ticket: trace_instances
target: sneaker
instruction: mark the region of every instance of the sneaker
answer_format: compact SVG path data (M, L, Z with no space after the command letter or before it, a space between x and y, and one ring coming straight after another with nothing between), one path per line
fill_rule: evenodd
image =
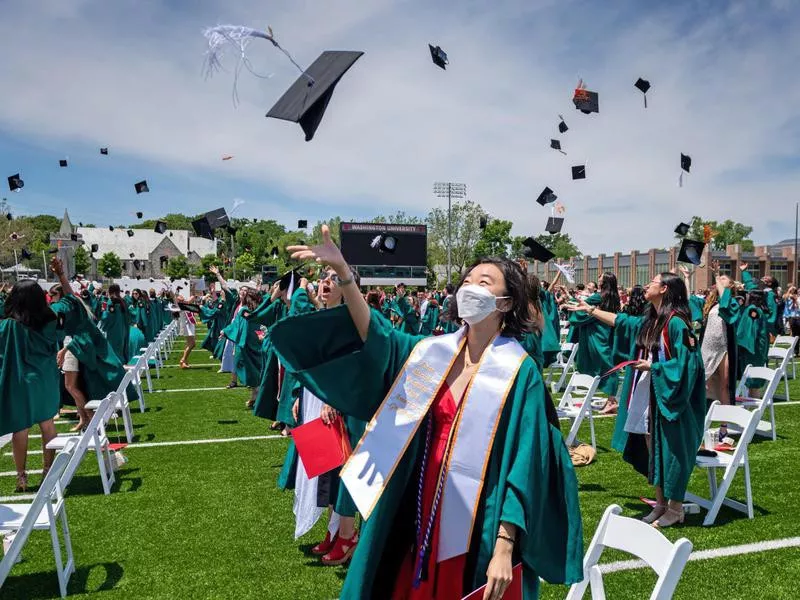
M311 549L311 553L315 555L322 556L326 554L332 550L336 539L332 537L330 531L328 531L324 540L315 546Z
M352 538L348 540L337 536L333 549L330 552L322 557L322 563L327 566L337 566L346 564L351 558L356 548L358 541L358 537L355 533Z

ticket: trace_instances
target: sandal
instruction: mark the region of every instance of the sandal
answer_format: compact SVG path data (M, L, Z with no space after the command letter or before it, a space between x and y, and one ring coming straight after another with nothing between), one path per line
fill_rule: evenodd
M17 474L15 493L23 493L27 491L27 487L28 483L27 478L27 473Z
M651 512L640 520L647 524L652 524L658 519L664 515L667 510L667 504L660 504L656 503Z
M684 521L684 514L683 510L677 511L670 508L667 508L664 514L656 521L652 525L653 527L660 528L664 528L683 523Z
M226 389L231 389L236 388L238 387L238 383L232 382L226 386Z
M249 409L250 409L254 408L255 402L252 400L248 400L246 403L246 408Z
M277 421L270 425L270 430L275 431L279 431L285 428L286 426L284 423Z
M351 539L345 539L337 536L334 546L329 553L322 557L322 563L327 566L337 566L346 564L350 559L355 551L358 541L358 537L355 533Z
M331 536L330 530L328 531L324 540L315 546L311 550L312 555L322 556L328 554L333 548L337 537Z

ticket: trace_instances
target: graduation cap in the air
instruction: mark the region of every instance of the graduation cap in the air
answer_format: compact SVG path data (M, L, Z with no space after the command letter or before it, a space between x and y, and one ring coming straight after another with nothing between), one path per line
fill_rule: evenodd
M647 99L646 94L651 86L650 82L641 78L639 78L634 84L636 88L640 90L643 94L644 102L644 107L647 108Z
M297 225L298 229L305 229L308 227L307 220L298 220Z
M554 202L557 198L554 192L549 187L545 187L536 200L540 205L545 206L546 204Z
M311 141L323 117L337 83L363 53L359 51L324 51L292 85L265 116L299 123L305 134L305 141Z
M559 121L558 127L559 133L563 134L564 133L569 129L562 115L559 115L560 123Z
M66 159L60 159L59 162L59 166L62 168L68 167L68 160Z
M689 232L691 225L681 222L675 229L674 231L678 236L685 237Z
M551 139L550 142L550 148L556 150L565 155L567 154L562 150L560 141L556 139Z
M103 155L108 155L108 148L106 147L102 147L104 148L100 148L100 154Z
M546 227L546 231L551 234L555 234L560 233L564 222L564 217L549 217L547 221Z
M21 256L23 260L29 259L33 256L32 255L26 248L22 248L21 251Z
M9 212L5 214L7 220L9 221L13 220L13 216L12 213Z
M149 192L149 188L146 180L142 180L142 181L136 183L135 186L135 190L137 194L139 194Z
M135 213L137 218L139 219L143 218L143 212L139 211L138 211Z
M276 246L271 249L270 254L273 258L277 258L279 254L279 251L277 246Z
M572 180L585 179L586 177L586 169L585 165L579 165L575 166L572 166L571 170L572 172Z
M706 245L705 242L684 238L681 243L677 259L678 262L689 263L696 265L700 265L702 262L702 255Z
M302 276L302 266L291 269L279 277L279 289L282 291L289 290L295 286Z
M385 232L374 237L369 245L374 249L382 253L394 254L398 241L396 237Z
M484 230L487 226L488 222L488 218L485 216L481 216L479 220L479 228Z
M576 108L577 109L586 114L595 113L599 113L599 97L598 93L587 90L582 80L580 80L573 97L573 102Z
M70 236L71 241L79 241L79 235L75 233L71 233Z
M110 226L108 227L109 231L114 231L115 227L114 229L114 226Z
M129 257L133 259L135 257L135 253L131 252L129 255Z
M682 186L683 178L683 172L690 173L691 168L692 160L690 156L681 153L680 157L680 161L681 171L679 178L679 186L683 187Z
M230 225L229 225L225 227L225 228L228 234L232 236L236 236L235 235L238 230L238 229Z
M94 253L98 251L99 249L99 245L97 244L92 244L91 247L91 253Z
M126 231L128 232L127 233L128 237L133 237L134 235L134 231L130 229Z
M21 178L19 173L8 177L8 183L10 191L15 192L19 192L24 186L24 182Z
M523 242L524 249L523 253L526 258L532 258L544 263L548 262L554 258L554 254L531 237L527 237Z
M161 220L157 220L154 229L154 231L158 233L163 234L166 232L167 228L167 224L166 222Z
M448 58L446 52L441 49L438 45L436 47L429 43L429 48L432 60L435 65L446 71L446 65L449 64Z
M133 261L133 265L134 269L139 270L140 268L140 262L138 259Z

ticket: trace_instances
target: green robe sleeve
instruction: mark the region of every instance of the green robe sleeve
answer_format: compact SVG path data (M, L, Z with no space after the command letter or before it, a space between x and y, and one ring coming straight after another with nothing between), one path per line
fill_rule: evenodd
M719 315L725 323L732 325L736 325L740 318L742 309L731 293L730 289L725 289L719 299Z
M283 314L283 303L278 300L273 301L269 296L254 310L247 312L243 315L245 319L264 326L269 327L273 325Z
M742 271L742 282L746 291L751 291L758 290L758 284L749 271L745 270L746 271Z
M273 326L270 332L270 338L282 364L295 373L301 384L314 394L345 414L364 421L370 421L414 347L424 336L410 335L394 329L376 311L372 314L366 341L362 342L345 305L328 310L317 311L284 319Z
M619 313L616 318L614 330L614 360L615 364L629 360L633 360L636 356L636 340L642 325L643 317L637 316L631 316L624 313Z
M651 373L656 400L661 414L669 421L676 421L690 404L694 386L698 376L698 368L701 374L703 369L702 360L699 356L699 346L693 334L682 319L673 316L668 325L669 347L672 357L665 361L652 363Z
M702 322L703 318L703 311L705 303L703 299L695 295L690 295L689 300L689 304L691 315L692 322Z

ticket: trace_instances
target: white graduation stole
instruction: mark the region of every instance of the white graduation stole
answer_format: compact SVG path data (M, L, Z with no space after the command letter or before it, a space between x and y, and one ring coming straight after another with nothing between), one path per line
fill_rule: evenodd
M462 400L461 415L453 424L452 445L447 460L445 482L440 507L440 535L437 562L468 552L486 469L503 406L520 367L527 354L515 339L497 336L483 354L478 368ZM416 345L378 410L367 426L363 437L342 469L341 478L364 519L368 518L437 395L466 340L466 327L454 333L425 339Z

